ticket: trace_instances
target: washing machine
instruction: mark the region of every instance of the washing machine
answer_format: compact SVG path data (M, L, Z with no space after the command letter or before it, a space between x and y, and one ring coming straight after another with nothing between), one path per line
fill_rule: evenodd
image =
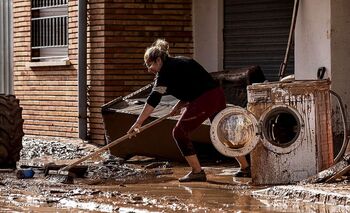
M283 184L294 183L313 175L333 164L333 150L331 125L330 84L328 80L309 81L276 82L256 84L247 87L248 102L247 109L235 106L229 106L216 116L211 125L210 134L214 147L221 153L229 157L244 156L250 156L252 184Z

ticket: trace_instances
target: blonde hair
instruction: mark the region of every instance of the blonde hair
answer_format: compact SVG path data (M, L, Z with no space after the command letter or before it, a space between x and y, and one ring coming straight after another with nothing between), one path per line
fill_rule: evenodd
M150 61L154 61L159 57L164 61L167 56L168 58L169 54L169 43L163 39L157 39L151 46L146 49L144 56L144 60L145 62Z

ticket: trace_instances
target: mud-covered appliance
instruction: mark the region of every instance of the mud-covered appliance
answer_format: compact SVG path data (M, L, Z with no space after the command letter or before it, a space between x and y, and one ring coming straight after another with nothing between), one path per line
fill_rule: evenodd
M284 184L297 182L310 176L330 166L333 162L333 156L331 122L330 93L329 92L330 82L326 80L313 81L274 82L270 83L254 84L247 87L248 93L248 100L247 109L235 106L228 107L217 115L211 125L210 135L215 148L224 155L232 157L250 154L252 182L256 184Z

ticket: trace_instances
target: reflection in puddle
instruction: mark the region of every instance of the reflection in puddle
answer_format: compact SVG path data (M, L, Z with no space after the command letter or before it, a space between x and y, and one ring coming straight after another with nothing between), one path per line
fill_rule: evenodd
M113 205L97 203L93 202L79 202L69 199L63 199L59 201L59 205L64 208L75 209L85 210L94 211L98 210L102 212L113 212L118 211L118 208L114 207Z
M20 193L6 194L3 187L0 188L1 193L0 196L1 211L18 212L28 211L55 212L66 212L69 208L69 212L79 212L83 211L100 212L166 212L172 211L177 212L241 212L304 212L346 212L350 211L344 206L332 206L321 204L306 203L302 201L289 202L276 199L258 199L252 196L252 190L248 189L243 189L239 186L228 189L218 188L214 184L209 187L203 187L200 183L187 185L183 184L179 184L170 186L165 184L134 184L123 186L68 186L62 185L62 189L46 188L31 190L31 195L26 191Z

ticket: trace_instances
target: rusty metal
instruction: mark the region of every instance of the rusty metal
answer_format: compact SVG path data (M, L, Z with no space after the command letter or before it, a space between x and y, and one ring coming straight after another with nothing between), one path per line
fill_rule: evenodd
M247 110L239 107L226 108L216 116L211 127L211 135L214 145L222 154L233 157L251 154L251 168L252 180L254 184L283 184L296 182L315 174L323 169L328 168L333 162L333 146L331 126L331 114L329 86L330 82L325 80L317 81L273 82L248 86L248 101Z
M330 82L326 80L318 81L297 81L286 83L278 82L248 86L248 110L261 120L272 120L273 114L267 113L275 107L282 106L294 111L291 113L286 111L287 114L293 114L294 118L297 122L290 125L294 130L296 134L283 144L276 144L276 138L263 137L251 154L252 181L256 184L283 184L296 182L311 176L324 169L329 167L333 162L333 156L331 122L331 113L329 88ZM272 123L268 123L261 127L266 131L267 125L277 125Z

